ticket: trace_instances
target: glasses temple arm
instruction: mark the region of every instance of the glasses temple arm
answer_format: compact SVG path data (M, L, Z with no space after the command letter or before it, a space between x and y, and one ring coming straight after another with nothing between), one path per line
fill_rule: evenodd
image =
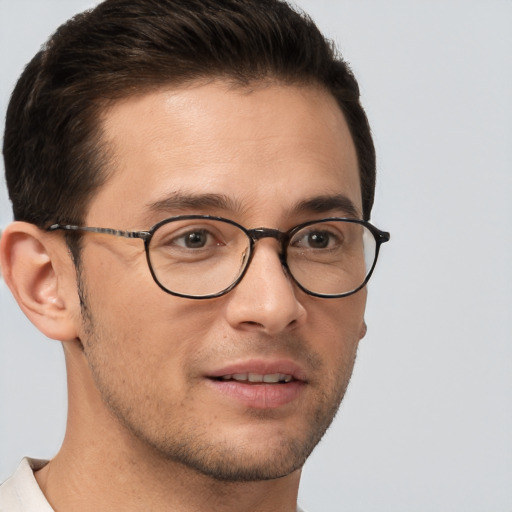
M144 241L151 236L151 233L147 231L129 231L119 230L108 228L86 227L82 226L70 225L53 224L47 228L47 231L65 230L70 231L80 231L104 234L128 238L138 238L144 240Z

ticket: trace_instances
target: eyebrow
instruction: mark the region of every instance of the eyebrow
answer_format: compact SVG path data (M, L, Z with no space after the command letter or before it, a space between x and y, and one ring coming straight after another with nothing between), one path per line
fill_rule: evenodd
M147 204L148 209L154 212L174 210L188 210L195 209L199 210L214 209L227 210L237 212L241 210L240 204L231 198L223 194L186 194L179 192L174 192L166 198Z
M298 202L294 207L292 211L299 213L307 212L316 213L325 213L337 211L341 211L344 216L355 218L360 218L361 215L358 209L352 201L347 196L340 194L335 195L326 195L318 196Z
M186 210L200 210L204 211L213 209L241 213L243 209L240 203L227 195L210 193L206 194L189 194L178 192L174 192L169 196L151 203L146 204L150 211L155 212L162 212ZM319 214L331 212L341 212L344 216L352 218L360 218L360 213L352 201L346 196L342 194L326 195L317 196L297 202L292 208L291 212L296 214L311 213L315 213Z

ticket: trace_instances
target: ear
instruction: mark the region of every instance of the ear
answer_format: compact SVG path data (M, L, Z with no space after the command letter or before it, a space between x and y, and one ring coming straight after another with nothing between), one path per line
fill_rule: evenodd
M359 338L360 340L366 336L367 330L367 325L365 321L363 319L363 323L362 323L359 335L360 336Z
M77 318L76 311L76 282L73 265L62 237L55 237L55 233L48 233L31 224L24 222L13 222L4 230L0 243L0 263L3 276L20 307L32 323L44 334L50 338L63 341L73 339L77 336L75 322Z

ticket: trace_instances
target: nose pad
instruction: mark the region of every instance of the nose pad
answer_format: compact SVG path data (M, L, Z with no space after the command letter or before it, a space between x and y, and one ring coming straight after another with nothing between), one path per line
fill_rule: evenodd
M306 310L297 297L298 290L289 274L283 253L276 252L275 243L270 240L266 243L261 240L254 250L246 272L242 280L230 293L227 308L227 320L234 328L248 330L256 330L270 334L274 334L293 329L302 323L306 315Z

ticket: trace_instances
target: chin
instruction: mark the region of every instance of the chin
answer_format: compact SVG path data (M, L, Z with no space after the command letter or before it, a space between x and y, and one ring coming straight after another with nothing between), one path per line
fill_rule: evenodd
M272 480L284 477L302 468L308 456L301 447L296 447L298 454L289 448L281 451L271 450L265 455L260 452L256 454L250 453L254 450L230 449L228 453L202 453L195 457L189 456L174 461L215 480L226 482L251 482Z
M169 442L153 445L163 458L213 479L226 482L250 482L270 480L281 478L301 469L307 459L325 432L330 422L322 427L311 428L304 425L299 429L288 430L281 425L276 431L275 424L270 429L264 423L255 428L239 427L236 432L216 439L212 431L184 439L178 444L175 437Z

